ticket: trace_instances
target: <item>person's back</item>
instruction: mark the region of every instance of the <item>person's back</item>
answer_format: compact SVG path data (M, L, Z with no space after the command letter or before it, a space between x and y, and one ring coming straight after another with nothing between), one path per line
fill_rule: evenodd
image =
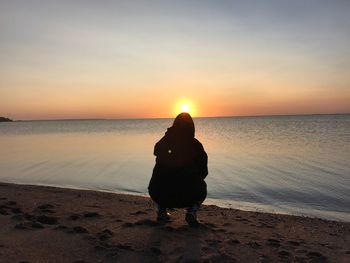
M168 221L169 217L165 208L187 208L186 220L191 225L199 224L196 218L196 211L207 195L206 184L204 180L208 173L207 166L207 156L202 145L194 136L195 132L193 120L188 113L182 113L176 117L172 127L168 129L164 137L155 145L154 154L156 157L156 164L149 185L149 192L151 197L158 206L158 220Z

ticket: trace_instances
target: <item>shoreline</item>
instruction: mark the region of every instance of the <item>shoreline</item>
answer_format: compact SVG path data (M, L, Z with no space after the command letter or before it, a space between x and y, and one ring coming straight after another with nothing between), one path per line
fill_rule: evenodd
M260 204L252 203L241 201L236 201L225 199L216 199L207 197L205 200L203 205L213 205L221 208L239 210L250 212L267 213L269 214L286 215L308 218L319 219L338 222L350 223L350 216L346 212L332 211L320 210L304 208L300 208L293 210L289 209L279 209L271 205L265 204ZM149 198L149 194L135 191L134 192L124 191L115 191L104 189L98 189L79 187L72 185L64 185L66 186L51 184L37 184L25 183L6 181L0 181L0 183L20 185L29 186L33 186L50 187L63 189L78 190L92 191L116 194L136 196L142 197ZM326 213L330 214L328 216L322 215ZM309 211L309 213L305 213L304 211ZM338 216L333 215L338 213ZM314 211L311 214L310 211Z
M172 223L160 224L155 221L155 213L153 204L150 198L137 195L119 194L99 191L62 188L48 186L26 185L7 183L0 183L0 223L2 227L0 231L0 262L9 262L140 262L227 262L350 262L350 223L309 217L248 211L220 207L213 205L203 205L197 215L203 224L198 228L189 228L185 222L183 209L177 209L172 212Z

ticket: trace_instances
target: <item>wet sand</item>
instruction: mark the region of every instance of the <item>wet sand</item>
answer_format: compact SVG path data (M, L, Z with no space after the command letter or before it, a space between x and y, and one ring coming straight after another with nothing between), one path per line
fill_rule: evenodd
M0 262L162 262L345 262L350 262L350 223L330 221L313 218L244 211L222 208L215 206L203 206L198 215L203 225L197 228L191 228L184 222L184 209L177 209L172 212L172 223L160 224L155 221L154 206L149 198L136 196L92 191L0 183Z

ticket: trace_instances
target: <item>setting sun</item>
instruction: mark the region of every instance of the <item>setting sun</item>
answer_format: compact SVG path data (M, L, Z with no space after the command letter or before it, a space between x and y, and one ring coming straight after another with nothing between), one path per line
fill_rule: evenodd
M177 102L174 113L176 115L182 112L186 112L192 115L193 116L197 116L197 110L193 102L186 99L187 100L181 100Z
M182 112L187 112L188 114L190 109L188 104L183 104L181 107Z

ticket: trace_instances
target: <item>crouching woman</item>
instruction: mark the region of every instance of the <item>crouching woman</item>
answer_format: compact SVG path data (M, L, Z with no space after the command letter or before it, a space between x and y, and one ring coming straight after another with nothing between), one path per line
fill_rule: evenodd
M198 226L197 211L206 197L207 193L207 186L204 180L208 173L207 162L208 157L201 143L195 137L195 127L192 117L187 113L181 113L175 119L172 126L167 131L162 139L155 144L154 151L156 158L156 162L150 182L148 187L150 196L157 206L157 220L165 222L170 221L170 216L167 210L169 208L186 208L186 214L185 219L190 226Z

